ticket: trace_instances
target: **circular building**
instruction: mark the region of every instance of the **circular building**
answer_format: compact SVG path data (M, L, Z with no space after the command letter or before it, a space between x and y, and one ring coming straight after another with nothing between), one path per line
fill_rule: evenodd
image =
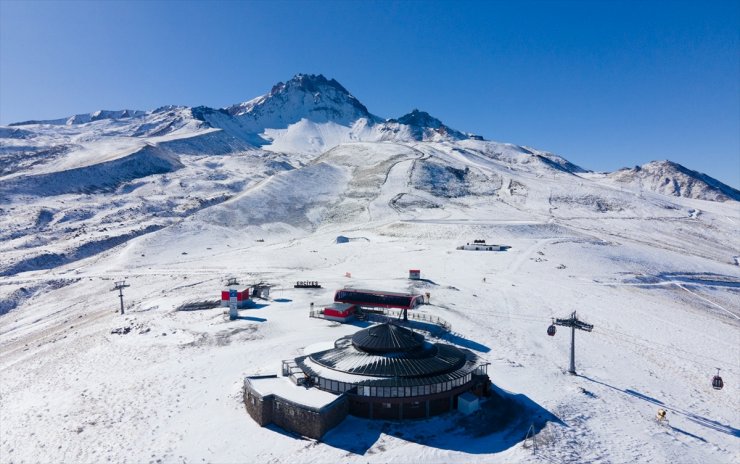
M487 364L471 352L446 344L429 342L419 333L392 323L383 323L360 331L336 341L334 348L295 359L295 363L314 387L333 393L344 393L349 402L349 413L361 417L389 419L421 418L446 412L457 407L458 396L470 390L478 395L487 394L490 381L487 375Z

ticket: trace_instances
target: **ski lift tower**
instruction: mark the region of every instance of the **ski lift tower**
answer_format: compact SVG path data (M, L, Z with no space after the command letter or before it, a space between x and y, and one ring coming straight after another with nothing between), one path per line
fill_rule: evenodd
M575 310L568 319L555 319L554 325L566 326L571 328L571 343L570 364L569 373L576 376L575 363L575 333L576 329L591 332L594 326L586 323L577 319Z
M114 288L110 290L113 291L119 290L120 306L120 314L123 315L124 313L123 292L123 288L130 287L130 285L126 284L125 280L123 281L119 281L115 282Z
M237 319L238 315L237 307L238 303L238 286L239 284L236 278L230 278L227 283L229 290L229 319L233 320Z

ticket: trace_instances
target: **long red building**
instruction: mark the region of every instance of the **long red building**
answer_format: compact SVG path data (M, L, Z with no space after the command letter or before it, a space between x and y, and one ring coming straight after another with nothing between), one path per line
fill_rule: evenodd
M348 303L361 306L406 309L413 309L424 302L423 295L381 291L349 288L345 288L336 291L334 300L335 302Z

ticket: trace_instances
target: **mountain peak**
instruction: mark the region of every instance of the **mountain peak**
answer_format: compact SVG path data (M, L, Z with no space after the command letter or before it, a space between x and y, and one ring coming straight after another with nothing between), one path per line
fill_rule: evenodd
M409 113L404 115L397 119L390 119L386 122L391 124L395 123L408 126L410 130L412 137L417 140L434 140L440 137L449 137L455 139L461 139L472 138L470 135L462 133L445 125L438 119L426 112L418 109L414 109Z
M289 89L294 89L307 92L321 92L325 87L330 87L336 90L337 92L346 94L350 97L354 98L341 84L334 79L328 79L321 74L316 75L312 74L303 74L299 73L286 83L280 82L271 89L270 95L274 95Z
M334 79L328 79L320 74L297 74L286 83L280 82L273 86L269 93L249 101L225 109L229 114L243 118L247 124L257 129L264 128L284 128L305 118L314 122L335 122L346 126L361 118L376 120L363 104Z
M428 113L414 108L411 112L401 117L397 120L399 123L413 126L430 128L435 129L445 126L440 120L432 116Z

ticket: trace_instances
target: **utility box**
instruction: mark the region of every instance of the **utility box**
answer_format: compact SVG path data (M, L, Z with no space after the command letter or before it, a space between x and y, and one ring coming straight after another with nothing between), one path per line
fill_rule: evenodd
M479 397L475 395L470 392L465 392L458 397L458 410L464 414L470 414L480 409L480 402Z

